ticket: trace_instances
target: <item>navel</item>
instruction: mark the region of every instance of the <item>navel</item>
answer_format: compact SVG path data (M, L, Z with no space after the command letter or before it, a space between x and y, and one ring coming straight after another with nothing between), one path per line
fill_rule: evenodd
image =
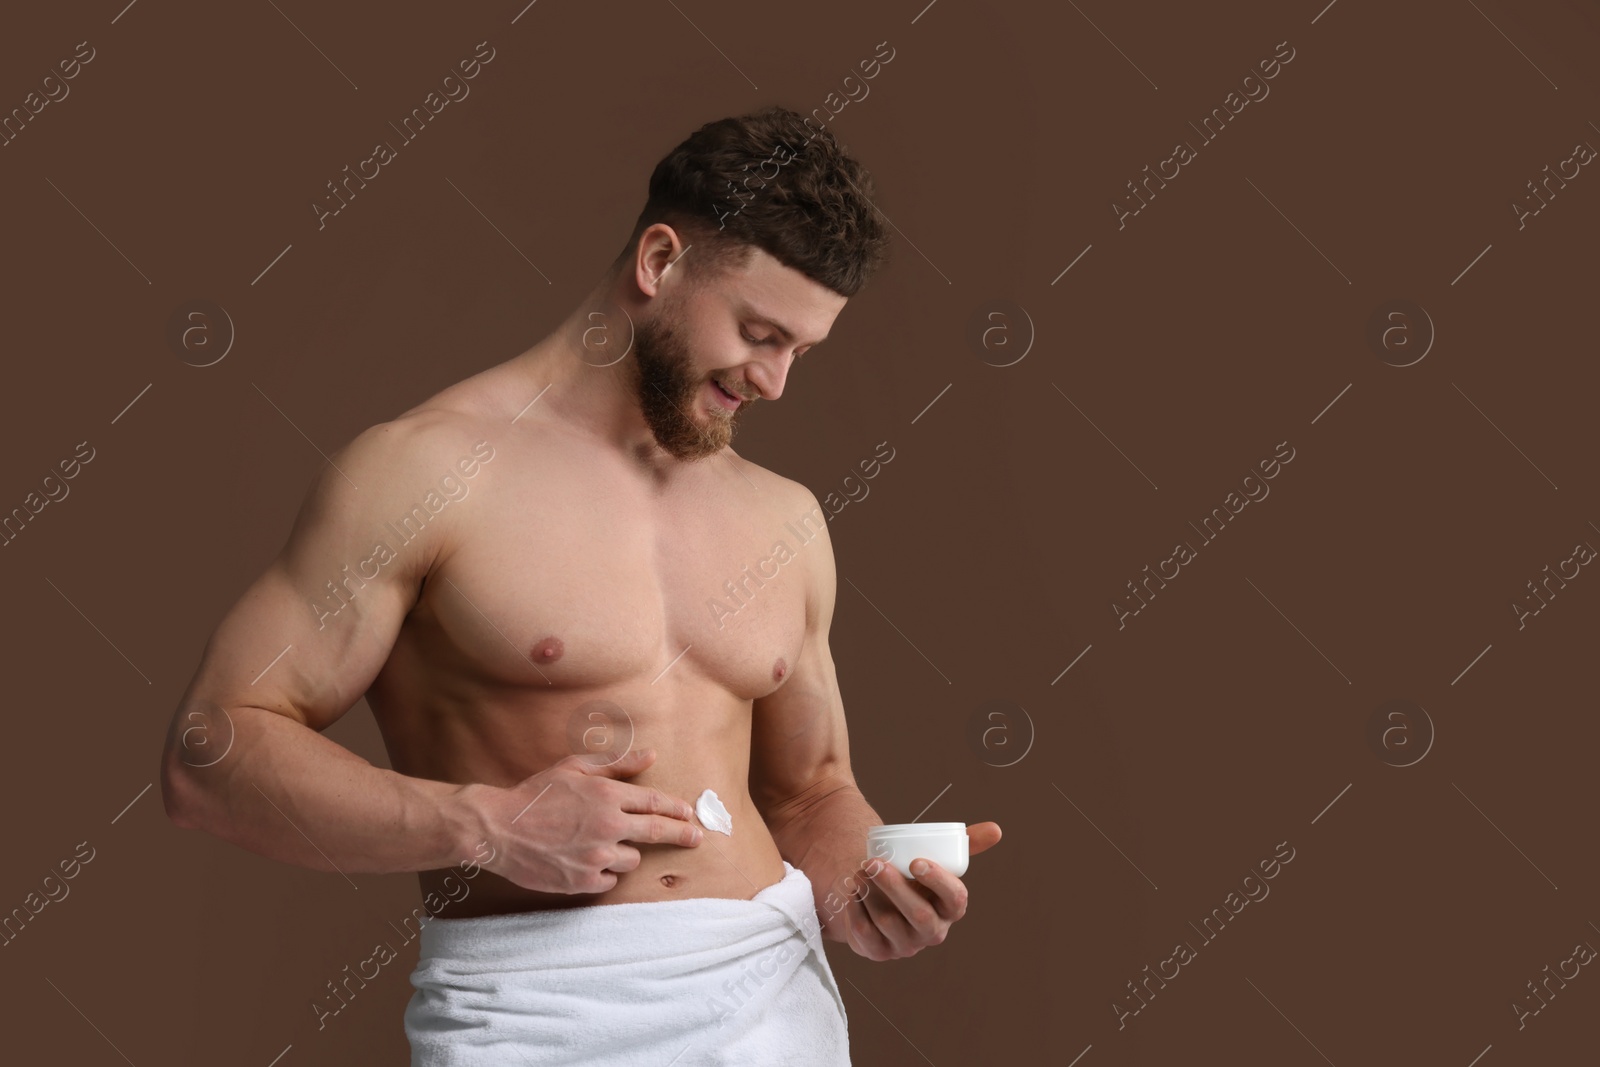
M532 658L535 663L547 663L556 661L563 655L564 645L559 637L548 637L537 644L532 651Z
M772 674L775 681L781 681L785 676L787 672L787 666L783 658L779 656L774 665Z

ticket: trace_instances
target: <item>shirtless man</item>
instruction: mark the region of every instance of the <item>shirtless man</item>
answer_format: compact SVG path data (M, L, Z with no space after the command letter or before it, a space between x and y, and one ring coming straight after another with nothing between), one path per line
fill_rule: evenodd
M439 893L453 864L482 866L445 921L703 898L749 901L796 867L808 878L822 935L874 960L906 957L942 940L967 907L962 881L936 865L914 881L867 857L866 828L883 822L855 786L828 633L837 579L823 512L809 489L745 460L728 447L738 416L756 400L778 400L794 361L826 338L839 312L883 257L886 242L863 169L821 132L736 210L700 198L796 139L800 115L774 108L707 126L660 162L629 244L587 299L543 341L357 436L318 474L281 553L221 621L171 723L160 776L169 817L277 860L346 874L418 871L423 894ZM320 734L365 694L395 769L379 769ZM731 836L704 828L693 803L710 788L731 815ZM998 841L999 827L983 822L968 831L974 854Z

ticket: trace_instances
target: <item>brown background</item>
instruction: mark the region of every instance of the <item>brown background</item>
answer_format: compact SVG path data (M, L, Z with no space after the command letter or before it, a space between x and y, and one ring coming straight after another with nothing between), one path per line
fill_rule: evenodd
M1594 1060L1600 977L1587 968L1519 1032L1511 1003L1583 941L1598 945L1594 671L1600 580L1587 568L1520 632L1510 604L1582 539L1599 546L1592 318L1600 179L1589 166L1519 232L1510 203L1581 140L1600 146L1593 3L1110 5L889 4L573 3L426 5L111 3L11 12L0 38L0 108L10 110L84 39L98 55L0 156L6 222L2 511L18 505L84 439L97 456L0 556L7 631L2 912L17 906L81 840L97 855L0 956L7 1036L62 1064L400 1064L413 945L320 1033L310 1004L418 901L412 876L343 878L277 864L167 823L155 782L162 733L213 625L280 545L324 451L545 335L597 278L628 232L654 161L700 123L776 101L809 111L885 39L897 54L832 126L874 173L896 233L891 266L840 316L833 343L741 428L740 451L826 495L885 439L897 456L832 523L841 579L833 639L860 783L888 820L997 820L1006 840L971 865L971 910L946 943L905 961L874 964L832 944L858 1063L1575 1064ZM1253 104L1120 231L1108 204L1286 39L1297 53ZM309 204L484 39L497 57L320 233ZM1297 451L1269 488L1121 631L1109 605L1284 440ZM1123 1030L1111 1005L1284 840L1295 860ZM188 367L164 340L168 316L194 297L224 306L238 335L220 364ZM1438 340L1414 366L1387 366L1363 337L1375 308L1400 297L1426 308ZM1422 761L1395 768L1366 739L1373 711L1396 697L1425 707L1437 736ZM1012 314L1003 351L970 344L971 325L998 299L1024 308L1036 336L1019 363L1026 327ZM1012 719L1003 751L970 744L974 714L990 699L1027 709ZM379 764L385 757L369 713L356 708L329 735Z

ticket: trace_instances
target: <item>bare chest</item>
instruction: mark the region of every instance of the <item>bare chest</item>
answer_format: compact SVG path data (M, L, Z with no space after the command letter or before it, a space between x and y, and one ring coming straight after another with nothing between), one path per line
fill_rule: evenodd
M605 462L550 463L503 466L458 515L450 552L427 581L416 615L437 665L491 687L589 690L641 683L676 689L683 684L710 683L743 701L765 696L784 682L801 654L805 630L807 545L821 535L822 514L785 516L775 488L759 489L730 469L711 471L664 492Z

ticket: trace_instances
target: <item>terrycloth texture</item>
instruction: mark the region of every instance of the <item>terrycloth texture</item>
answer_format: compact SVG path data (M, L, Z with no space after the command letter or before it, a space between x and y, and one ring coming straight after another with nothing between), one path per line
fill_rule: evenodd
M421 928L419 964L410 979L416 990L404 1011L413 1067L509 1067L583 1064L593 1067L697 1067L704 1065L779 1067L848 1067L847 1014L824 952L808 877L785 861L785 877L747 900L704 898L580 907L474 918L432 918Z

